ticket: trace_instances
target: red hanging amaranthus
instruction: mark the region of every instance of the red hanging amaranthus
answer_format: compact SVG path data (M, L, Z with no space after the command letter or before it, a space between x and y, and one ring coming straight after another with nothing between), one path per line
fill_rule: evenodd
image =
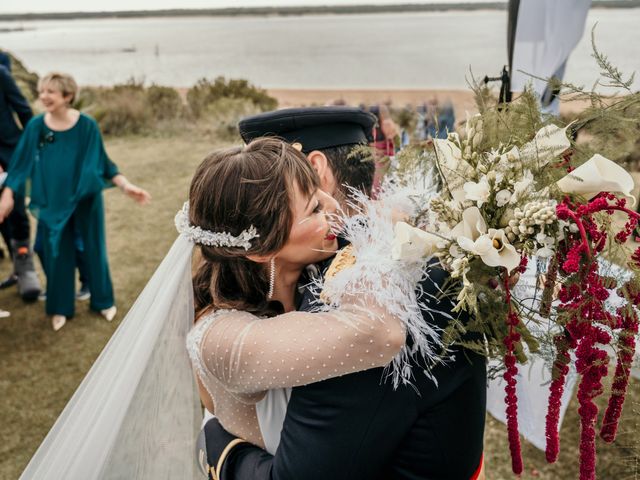
M559 292L559 310L567 315L564 333L556 337L557 355L554 365L554 378L550 387L549 405L546 420L546 434L547 440L546 455L548 462L553 462L558 458L559 446L558 425L560 404L570 360L569 351L575 348L577 372L582 376L578 389L579 411L581 419L580 460L580 480L595 480L596 451L595 446L595 428L599 409L593 400L603 392L602 380L608 373L609 355L597 344L608 345L612 338L603 327L624 328L620 338L621 345L614 386L601 435L612 440L615 436L628 380L630 364L633 354L629 344L638 328L636 314L623 316L621 309L616 316L606 311L605 302L609 296L608 289L615 288L615 281L598 275L598 263L593 256L604 249L607 237L606 231L598 227L592 216L599 212L623 211L630 217L623 230L616 235L615 240L623 243L636 227L638 214L625 208L626 201L604 192L586 205L574 205L567 199L557 206L556 213L560 220L573 221L578 229L578 235L570 235L565 239L566 253L561 269L568 279ZM640 261L640 248L636 253Z
M505 388L506 415L509 446L511 455L512 465L512 471L519 476L523 471L523 465L518 424L517 393L516 389L518 372L517 361L515 353L516 345L520 342L521 336L516 329L520 321L518 314L513 310L511 301L510 278L508 272L505 272L504 279L504 286L506 294L506 302L508 306L507 322L508 330L507 334L504 339L504 343L506 350L504 361L505 362L506 370L503 376L506 383ZM523 257L517 271L522 274L526 269L527 263L527 258Z
M617 363L608 405L604 415L600 435L603 440L610 443L615 440L618 426L627 390L632 363L636 348L635 338L638 332L639 326L638 316L635 309L640 303L640 290L630 281L619 290L619 295L625 298L632 306L620 307L617 312L619 324L615 326L621 329L618 339L617 352ZM634 253L634 257L640 256L640 247ZM637 262L637 258L632 258L632 262Z
M621 415L629 380L631 366L635 352L635 337L638 332L638 319L637 314L631 308L629 313L621 313L622 321L621 323L622 331L619 336L618 342L617 363L612 386L612 392L604 416L600 433L601 438L608 443L615 441L619 420Z
M547 439L545 452L547 461L552 464L557 460L559 452L559 437L558 430L559 424L560 408L567 375L569 371L570 356L569 350L575 348L575 344L568 334L564 333L555 337L555 342L557 349L557 354L553 366L553 378L550 388L550 393L545 427L546 441Z

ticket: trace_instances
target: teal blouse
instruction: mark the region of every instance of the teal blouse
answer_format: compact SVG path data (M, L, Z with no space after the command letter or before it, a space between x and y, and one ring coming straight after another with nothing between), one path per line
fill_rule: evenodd
M40 221L44 222L51 232L52 249L56 253L62 231L81 200L100 193L103 189L112 185L110 180L119 173L117 167L107 156L98 126L94 119L81 113L79 119L73 127L64 131L53 131L46 126L43 115L36 116L28 124L12 156L5 185L15 192L30 196L29 208Z

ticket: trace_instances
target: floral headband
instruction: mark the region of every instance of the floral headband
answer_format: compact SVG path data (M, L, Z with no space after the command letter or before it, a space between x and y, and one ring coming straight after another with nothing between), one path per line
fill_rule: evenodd
M213 232L204 229L198 226L191 225L189 222L189 209L188 202L185 202L182 209L178 211L175 217L176 230L190 241L196 244L217 247L240 247L248 250L251 246L251 240L258 237L257 230L253 225L248 229L242 231L239 235L235 236L226 232Z

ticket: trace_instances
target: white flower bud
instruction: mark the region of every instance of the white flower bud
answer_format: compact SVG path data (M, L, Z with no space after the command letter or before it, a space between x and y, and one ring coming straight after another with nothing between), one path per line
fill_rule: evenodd
M477 132L474 136L472 142L472 146L474 149L478 148L478 147L482 141L483 137L483 135L481 132Z

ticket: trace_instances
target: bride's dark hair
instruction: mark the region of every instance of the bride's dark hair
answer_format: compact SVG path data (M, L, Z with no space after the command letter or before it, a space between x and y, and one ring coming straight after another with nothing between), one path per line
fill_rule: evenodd
M260 138L243 147L216 151L208 155L197 169L191 183L189 198L189 219L191 224L213 232L226 232L236 236L254 225L259 237L252 239L250 249L238 248L199 246L201 254L193 281L196 318L210 309L234 309L252 312L257 315L270 316L279 313L279 304L267 300L269 285L267 269L261 264L248 259L247 255L267 255L277 252L287 243L292 226L294 214L292 207L293 184L297 185L303 194L310 195L318 188L319 182L318 176L304 155L283 141L272 138Z

